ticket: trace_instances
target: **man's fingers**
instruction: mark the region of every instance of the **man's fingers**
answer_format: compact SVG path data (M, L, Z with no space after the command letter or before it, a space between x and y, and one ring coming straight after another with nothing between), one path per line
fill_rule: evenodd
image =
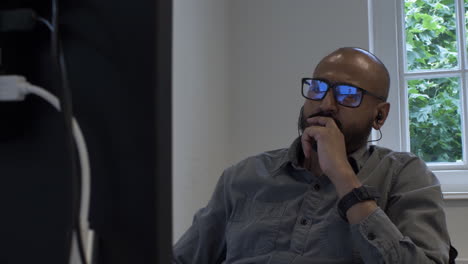
M327 132L328 134L327 129L326 127L318 126L308 126L303 132L302 137L302 141L305 143L309 143L310 145L315 142L318 142Z
M319 134L325 132L325 128L320 126L310 126L305 129L302 134L301 139L302 144L305 157L309 159L312 148L312 144L313 144L318 141L317 140Z
M309 158L311 149L311 145L313 140L306 132L307 131L304 131L301 137L301 141L304 154L306 158Z

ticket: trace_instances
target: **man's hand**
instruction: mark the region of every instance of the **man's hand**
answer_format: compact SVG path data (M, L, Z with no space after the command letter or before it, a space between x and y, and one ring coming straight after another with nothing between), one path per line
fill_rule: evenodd
M306 159L311 159L313 149L313 145L316 141L317 147L317 152L319 164L323 173L327 175L335 186L338 196L340 199L353 189L362 186L348 161L345 144L344 136L332 118L328 117L317 116L307 119L309 126L304 131L301 139L302 145ZM350 224L355 224L360 222L377 209L377 204L373 201L366 201L354 205L348 210L347 215Z
M347 157L344 136L332 118L320 116L310 118L306 120L309 125L304 131L301 139L305 157L307 158L311 158L314 143L316 142L318 158L321 170L330 177L336 176L343 170L352 169L347 159Z
M347 156L344 135L337 126L334 120L329 117L317 116L307 119L307 121L310 126L305 129L301 139L302 145L306 159L312 158L313 145L316 141L317 147L317 152L319 165L323 173L327 175L335 186L340 197L341 197L353 189L359 187L361 185L348 161Z

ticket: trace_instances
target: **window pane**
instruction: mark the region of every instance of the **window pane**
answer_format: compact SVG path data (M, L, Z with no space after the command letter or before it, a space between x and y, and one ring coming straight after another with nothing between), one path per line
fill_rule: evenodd
M407 66L408 71L444 69L452 69L458 67L457 54L456 21L455 8L454 0L404 0L405 4L405 23Z
M468 47L467 45L468 39L468 0L466 0L464 1L464 5L465 11L464 9L465 15L465 27L466 37L465 44L466 46L464 47Z
M439 78L412 80L408 81L409 110L410 126L410 137L411 151L427 162L454 162L462 160L462 136L461 127L459 91L460 79L457 77Z

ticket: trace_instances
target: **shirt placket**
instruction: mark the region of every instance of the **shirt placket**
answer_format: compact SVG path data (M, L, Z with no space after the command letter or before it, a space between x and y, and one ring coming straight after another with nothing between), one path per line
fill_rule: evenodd
M318 181L310 184L308 191L304 194L304 199L300 207L298 215L291 239L291 245L290 250L298 255L302 255L308 242L309 233L314 231L317 227L315 224L317 221L316 209L319 205L323 198L322 194L320 192L322 188L320 183Z

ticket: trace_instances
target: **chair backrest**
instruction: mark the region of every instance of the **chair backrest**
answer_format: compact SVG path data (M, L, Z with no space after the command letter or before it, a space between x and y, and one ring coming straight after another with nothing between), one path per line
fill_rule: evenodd
M458 255L458 251L451 245L450 244L449 259L449 264L455 264L455 260Z

